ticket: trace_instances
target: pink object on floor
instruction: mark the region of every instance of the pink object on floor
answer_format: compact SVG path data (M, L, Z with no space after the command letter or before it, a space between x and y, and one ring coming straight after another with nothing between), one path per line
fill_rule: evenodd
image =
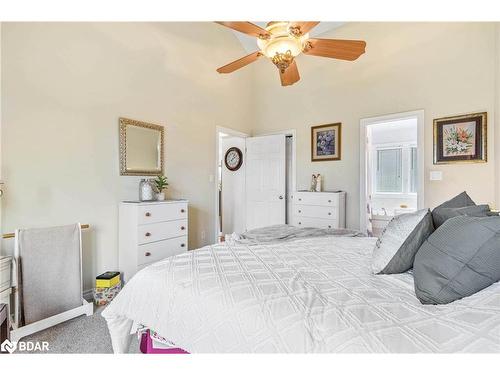
M149 329L142 334L141 338L140 347L140 351L145 354L189 354L189 353L179 348L174 348L164 349L154 348Z

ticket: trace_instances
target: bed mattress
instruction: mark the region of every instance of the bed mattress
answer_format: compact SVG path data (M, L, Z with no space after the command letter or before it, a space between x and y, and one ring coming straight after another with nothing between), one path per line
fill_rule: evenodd
M133 323L140 323L152 328L181 348L191 353L214 353L237 352L241 353L302 352L493 352L500 353L500 284L497 283L474 295L446 305L422 305L416 297L411 273L395 275L373 275L370 270L370 261L375 239L352 237L315 237L279 243L249 245L232 243L209 246L161 261L142 270L131 279L122 291L102 313L107 320L115 352L126 352Z

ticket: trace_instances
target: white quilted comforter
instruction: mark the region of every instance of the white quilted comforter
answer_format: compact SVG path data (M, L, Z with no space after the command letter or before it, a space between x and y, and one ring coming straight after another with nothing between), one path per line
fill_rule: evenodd
M137 273L102 314L107 319L115 352L127 352L132 322L144 324L189 352L473 352L500 352L500 282L472 296L447 305L435 306L421 304L414 294L412 274L390 275L373 275L370 271L370 259L375 240L371 238L333 237L320 237L263 245L214 245L170 258L148 267Z

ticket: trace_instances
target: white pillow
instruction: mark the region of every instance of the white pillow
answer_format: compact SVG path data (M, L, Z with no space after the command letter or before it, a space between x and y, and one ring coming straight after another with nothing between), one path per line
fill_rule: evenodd
M421 245L434 230L431 213L429 209L424 209L416 212L395 216L388 224L375 246L372 257L372 271L376 274L391 274L402 273L412 268L414 259L417 252Z

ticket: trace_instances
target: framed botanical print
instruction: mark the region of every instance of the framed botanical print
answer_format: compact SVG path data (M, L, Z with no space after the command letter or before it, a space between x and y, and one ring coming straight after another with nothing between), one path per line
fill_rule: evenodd
M434 128L434 164L461 163L479 163L487 161L487 112L478 113L435 119L433 124Z
M330 124L315 126L311 127L311 161L316 161L341 160L341 123L333 123L335 124Z

